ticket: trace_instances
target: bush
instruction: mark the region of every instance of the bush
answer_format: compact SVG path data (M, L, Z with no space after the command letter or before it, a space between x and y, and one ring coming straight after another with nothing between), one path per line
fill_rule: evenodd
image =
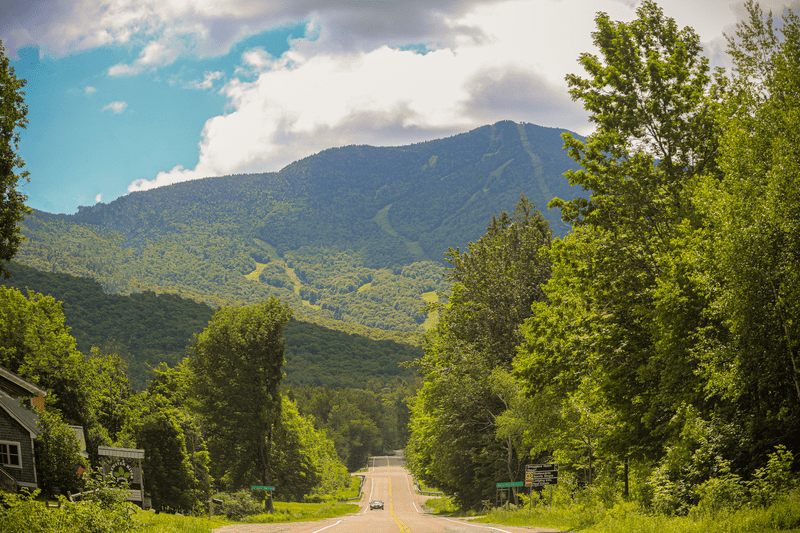
M723 462L718 475L705 481L696 488L696 492L700 499L696 511L701 514L714 515L722 511L739 509L746 500L747 495L746 486L740 476L730 472L729 462Z
M755 471L753 480L749 484L751 495L751 500L755 505L768 506L781 494L789 491L797 485L792 476L791 469L793 461L793 454L783 445L778 445L775 452L770 455L766 466Z
M244 489L233 493L222 493L216 497L222 500L221 509L221 513L225 514L228 518L232 518L238 520L250 515L253 515L264 512L264 507L262 503L254 499L251 490Z
M61 507L49 510L42 502L36 500L39 490L32 493L25 492L18 494L0 493L0 531L34 533L128 533L137 527L134 518L137 508L125 500L125 493L114 491L122 494L122 498L106 493L102 499L76 502L67 501L64 497L60 497Z

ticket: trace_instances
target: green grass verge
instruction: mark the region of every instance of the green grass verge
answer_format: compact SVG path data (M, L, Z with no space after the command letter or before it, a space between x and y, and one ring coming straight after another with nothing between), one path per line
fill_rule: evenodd
M703 515L695 513L682 517L644 514L636 503L620 503L609 509L599 503L588 505L584 503L550 508L546 505L536 506L531 510L527 508L493 510L486 516L475 521L512 526L532 526L550 528L562 531L577 531L591 533L761 533L788 532L800 533L800 491L783 495L769 507L744 508Z
M445 514L455 516L459 516L463 515L459 508L453 503L451 498L447 497L443 497L439 498L432 498L427 500L424 505L433 512L437 514Z
M308 521L314 521L338 517L353 513L358 513L359 505L339 502L318 504L312 503L297 503L275 502L275 512L255 515L240 521L234 521L221 517L197 517L173 515L163 513L143 512L137 514L142 526L136 531L147 533L207 533L215 529L228 525L247 523L278 523Z

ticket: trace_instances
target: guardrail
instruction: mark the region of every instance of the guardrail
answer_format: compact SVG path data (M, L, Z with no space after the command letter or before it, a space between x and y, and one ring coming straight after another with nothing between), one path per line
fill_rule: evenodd
M351 498L341 501L347 501L345 502L354 501L358 501L362 498L363 492L363 487L365 483L365 476L360 474L355 474L356 476L361 478L359 489L359 495L356 497Z
M412 476L412 478L415 488L416 486L416 491L418 494L434 496L442 496L445 494L442 492L426 491L422 490L421 486L417 480Z

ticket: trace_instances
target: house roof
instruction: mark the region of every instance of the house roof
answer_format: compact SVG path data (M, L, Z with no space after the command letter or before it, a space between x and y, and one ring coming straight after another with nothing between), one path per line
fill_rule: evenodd
M46 396L47 392L40 388L36 385L24 379L5 368L0 365L0 391L6 392L10 397L27 397L31 396L35 397L41 395Z
M98 446L98 455L103 456L136 459L143 459L145 454L145 450L139 449L120 448L104 446Z
M38 425L39 419L38 414L31 409L24 407L21 403L19 399L11 397L5 394L0 393L0 408L6 412L30 433L31 438L36 438L41 432Z

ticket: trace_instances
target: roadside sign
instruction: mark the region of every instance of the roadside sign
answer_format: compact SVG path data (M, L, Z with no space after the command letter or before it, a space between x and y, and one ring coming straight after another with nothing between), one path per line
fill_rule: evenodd
M254 490L274 491L276 487L272 486L251 486L251 490L256 491Z
M534 486L557 485L558 481L558 464L552 463L547 464L536 464L526 465L526 479L525 486L531 487Z
M497 483L497 488L521 487L524 486L524 482L520 481L521 482L513 482Z

